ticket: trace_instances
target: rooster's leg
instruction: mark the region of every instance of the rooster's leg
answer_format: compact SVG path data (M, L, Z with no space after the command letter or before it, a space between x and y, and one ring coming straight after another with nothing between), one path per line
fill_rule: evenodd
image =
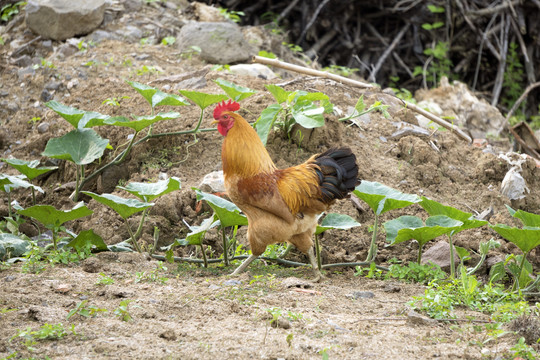
M317 259L314 253L314 249L312 246L308 251L307 255L311 264L315 277L314 282L319 282L323 280L324 278L318 267Z
M252 255L251 255L230 275L233 276L237 275L244 271L251 262L258 258L258 256Z

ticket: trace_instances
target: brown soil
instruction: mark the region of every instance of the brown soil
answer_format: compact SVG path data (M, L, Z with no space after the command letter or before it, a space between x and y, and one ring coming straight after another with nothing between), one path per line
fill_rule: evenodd
M310 279L310 271L256 263L236 282L227 277L234 267L213 266L206 270L195 266L166 264L169 270L159 270L159 276L169 278L164 284L152 278L137 282L136 273L154 274L158 262L137 254L100 253L78 265L48 267L39 275L22 273L20 262L1 272L0 310L16 309L0 314L0 357L18 351L16 356L59 359L103 358L262 359L320 359L323 351L338 359L388 358L405 359L450 358L478 359L503 353L516 339L506 337L479 347L484 332L475 332L471 324L413 324L407 321L407 302L424 291L423 286L396 284L397 292L387 292L388 283L353 276L353 270L345 268L327 272L327 280L302 293L283 284L294 279ZM438 131L428 138L409 136L391 140L395 122L415 119L410 111L390 107L391 120L372 112L368 123L360 128L337 122L338 116L327 116L325 127L304 133L303 142L290 141L281 133L272 133L267 149L280 168L304 162L309 156L335 145L349 145L357 155L362 179L380 182L404 192L422 195L469 212L481 212L491 206L495 211L490 223L512 223L504 204L535 212L540 208L540 171L531 160L524 165L523 175L532 191L525 199L511 203L499 193L500 184L508 168L504 161L467 144L447 131ZM3 117L0 142L3 156L37 160L49 139L69 132L71 125L41 103L35 106L45 85L53 80L63 83L54 95L57 102L110 115L149 115L150 107L124 80L132 80L162 88L167 85L174 89L175 82L166 78L179 74L197 78L206 65L196 59L182 59L176 50L163 46L141 46L109 41L63 60L54 60L55 69L38 69L35 76L19 80L15 66L5 65L0 74L1 89L9 92L8 99L19 99L21 110ZM199 134L198 143L191 145L193 136L169 136L139 145L127 161L88 186L90 191L125 193L113 188L121 181L156 181L161 172L181 178L182 190L158 199L144 230L143 241L150 244L154 225L160 228L161 246L186 234L185 222L197 225L203 217L197 213L193 186L198 186L204 175L221 167L221 135L215 132ZM366 257L373 215L367 206L361 212L348 200L338 203L332 211L351 215L363 225L355 230L326 232L322 237L324 263L360 261ZM273 99L263 86L270 82L207 69L200 92L223 93L213 81L220 77L259 92L242 102L243 114L251 122ZM336 106L345 111L363 94L368 105L389 96L321 80L299 80L284 88L324 92ZM66 224L75 232L92 229L111 245L129 237L123 223L115 213L94 201L88 202L94 214L86 220ZM71 208L70 190L58 187L75 179L73 164L59 162L60 169L38 182L45 192L37 201L61 208ZM70 333L59 341L39 341L30 352L20 339L8 340L20 330L38 328L44 324L63 323L67 330L73 325L76 334ZM495 237L504 245L491 256L516 250L487 227L460 233L455 244L477 251L479 242ZM192 129L200 116L198 107L180 107L181 119L157 123L154 133ZM416 249L410 242L385 249L383 233L379 238L381 264L394 257L405 261L415 259ZM107 311L89 319L76 315L66 320L67 313L81 300ZM97 130L116 149L126 144L130 130L103 128ZM382 222L403 214L425 216L419 205L384 214ZM122 321L112 313L124 299L132 300L128 308L132 321ZM269 309L281 309L282 318L291 317L277 328L270 327ZM221 250L219 234L210 231L205 241L219 255ZM111 285L96 285L102 272L116 281ZM143 65L156 67L161 73L135 74ZM14 194L24 207L31 200L24 191ZM354 299L354 291L371 291L375 297ZM458 312L459 317L487 318L484 314ZM121 106L115 107L102 103L109 98L119 98ZM49 122L50 129L42 134L36 130L40 122ZM540 265L538 250L529 256L537 270ZM210 127L211 111L206 110L202 127ZM79 79L79 85L67 90L68 79ZM178 249L178 255L189 255L194 249ZM3 198L0 213L7 214L6 202ZM0 171L15 174L5 164ZM106 159L112 158L116 150L106 152ZM42 118L37 124L28 121L34 117ZM97 163L87 168L88 173L97 168ZM291 257L306 262L299 253ZM92 59L94 66L82 66ZM243 229L238 237L245 242ZM3 59L8 47L2 47ZM157 111L170 111L166 106ZM509 148L504 141L498 145Z

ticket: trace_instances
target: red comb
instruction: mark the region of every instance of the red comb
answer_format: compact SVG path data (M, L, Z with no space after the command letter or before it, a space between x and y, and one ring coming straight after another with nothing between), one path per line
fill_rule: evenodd
M230 100L227 102L223 101L223 102L217 105L214 111L213 116L216 120L220 117L222 112L225 111L236 111L240 109L240 105L236 102L232 100Z

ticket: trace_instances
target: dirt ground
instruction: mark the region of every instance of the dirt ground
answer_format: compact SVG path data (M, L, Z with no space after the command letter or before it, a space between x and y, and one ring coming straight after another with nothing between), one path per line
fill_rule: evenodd
M47 267L41 274L22 273L20 262L0 272L0 358L17 352L16 358L87 359L115 358L144 359L318 359L326 354L333 359L467 359L496 358L516 342L512 335L481 346L483 333L474 331L471 323L461 323L458 329L446 323L415 323L407 320L407 302L424 292L423 286L377 281L354 276L353 269L343 268L326 272L328 278L321 284L304 284L311 276L310 270L289 268L257 262L237 280L227 277L234 267L212 266L209 270L192 265L166 264L167 270L145 255L126 253L100 253L77 265ZM150 106L124 80L133 80L176 93L175 84L181 79L197 79L197 92L224 93L212 80L222 78L256 90L257 94L243 101L241 113L252 122L273 99L263 85L287 81L286 90L322 91L338 109L345 111L363 94L368 105L378 100L391 104L390 96L319 79L310 80L285 74L271 81L214 71L196 58L182 58L177 50L161 45L128 44L116 41L106 41L67 58L54 60L55 69L39 68L33 76L19 75L16 67L5 62L0 72L0 89L7 100L17 99L21 109L1 116L0 143L2 157L49 160L40 156L48 140L71 131L69 124L42 104L41 95L47 83L60 82L53 99L67 105L111 115L148 115ZM448 131L435 131L431 137L406 136L392 139L395 121L415 122L413 112L392 106L390 120L374 112L361 128L338 122L339 115L327 115L325 127L305 132L301 143L278 132L271 133L267 148L279 168L304 162L310 155L336 145L349 145L358 157L361 178L382 183L406 193L416 193L472 213L494 208L490 223L512 223L504 204L536 213L540 207L540 171L531 159L523 166L523 175L531 191L525 199L512 203L498 191L509 166L503 160L466 143ZM87 190L127 195L114 187L120 182L157 180L162 172L182 179L182 189L158 200L144 229L143 242L150 243L154 226L159 226L161 246L187 233L185 223L196 224L202 220L191 187L199 185L205 174L221 168L221 137L217 132L201 133L195 145L192 136L165 137L139 145L127 161L90 184ZM332 211L352 215L363 226L349 231L329 231L322 236L323 263L362 261L366 256L374 217L368 207L358 210L349 199L336 204ZM93 228L110 245L129 238L122 221L114 212L85 197L94 213L91 217L67 225L76 232ZM59 169L37 183L46 191L37 202L71 209L70 190L60 186L75 179L73 164L59 162ZM36 329L45 324L63 323L69 334L57 341L39 341L31 352L19 338L10 340L19 330ZM486 227L460 233L455 244L477 251L479 243L494 237L504 245L489 255L493 257L517 250ZM195 105L173 109L181 113L181 119L157 123L154 133L189 130L198 122L199 110ZM385 249L383 233L378 240L381 250L377 259L381 264L392 258L406 261L416 259L416 247L409 242ZM98 132L116 149L126 144L130 131L126 129L98 128ZM105 311L90 319L76 315L66 320L68 312L82 301ZM382 222L404 214L426 217L419 205L384 214ZM129 300L130 321L123 321L113 314L123 300ZM204 242L219 255L221 239L216 232L209 232ZM460 318L487 319L485 314L457 311ZM277 328L270 326L271 314L280 311L282 320ZM500 139L491 143L505 152L511 148L508 141ZM14 194L23 206L29 204L30 197L24 192ZM211 127L211 108L205 111L202 128ZM97 285L102 273L115 281L111 285ZM540 266L538 249L529 256L536 269ZM103 102L116 97L121 106L111 106ZM1 200L0 213L7 215L6 198ZM178 255L189 256L194 249L178 249ZM159 70L136 75L143 66ZM50 124L46 132L37 131L42 123ZM3 163L1 172L16 174ZM306 261L300 254L292 254L291 259ZM7 47L0 47L0 55L6 59ZM114 156L115 150L106 152L107 160ZM99 165L92 164L86 171L90 172ZM245 229L238 234L245 242ZM156 111L170 111L165 106Z

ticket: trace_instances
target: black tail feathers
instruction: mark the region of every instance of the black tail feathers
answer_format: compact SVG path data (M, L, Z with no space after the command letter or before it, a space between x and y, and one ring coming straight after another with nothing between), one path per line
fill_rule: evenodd
M358 178L358 167L356 163L356 157L350 148L345 147L341 148L332 148L320 154L315 158L315 163L321 168L317 172L324 202L329 203L336 199L342 199L348 195L360 182Z

